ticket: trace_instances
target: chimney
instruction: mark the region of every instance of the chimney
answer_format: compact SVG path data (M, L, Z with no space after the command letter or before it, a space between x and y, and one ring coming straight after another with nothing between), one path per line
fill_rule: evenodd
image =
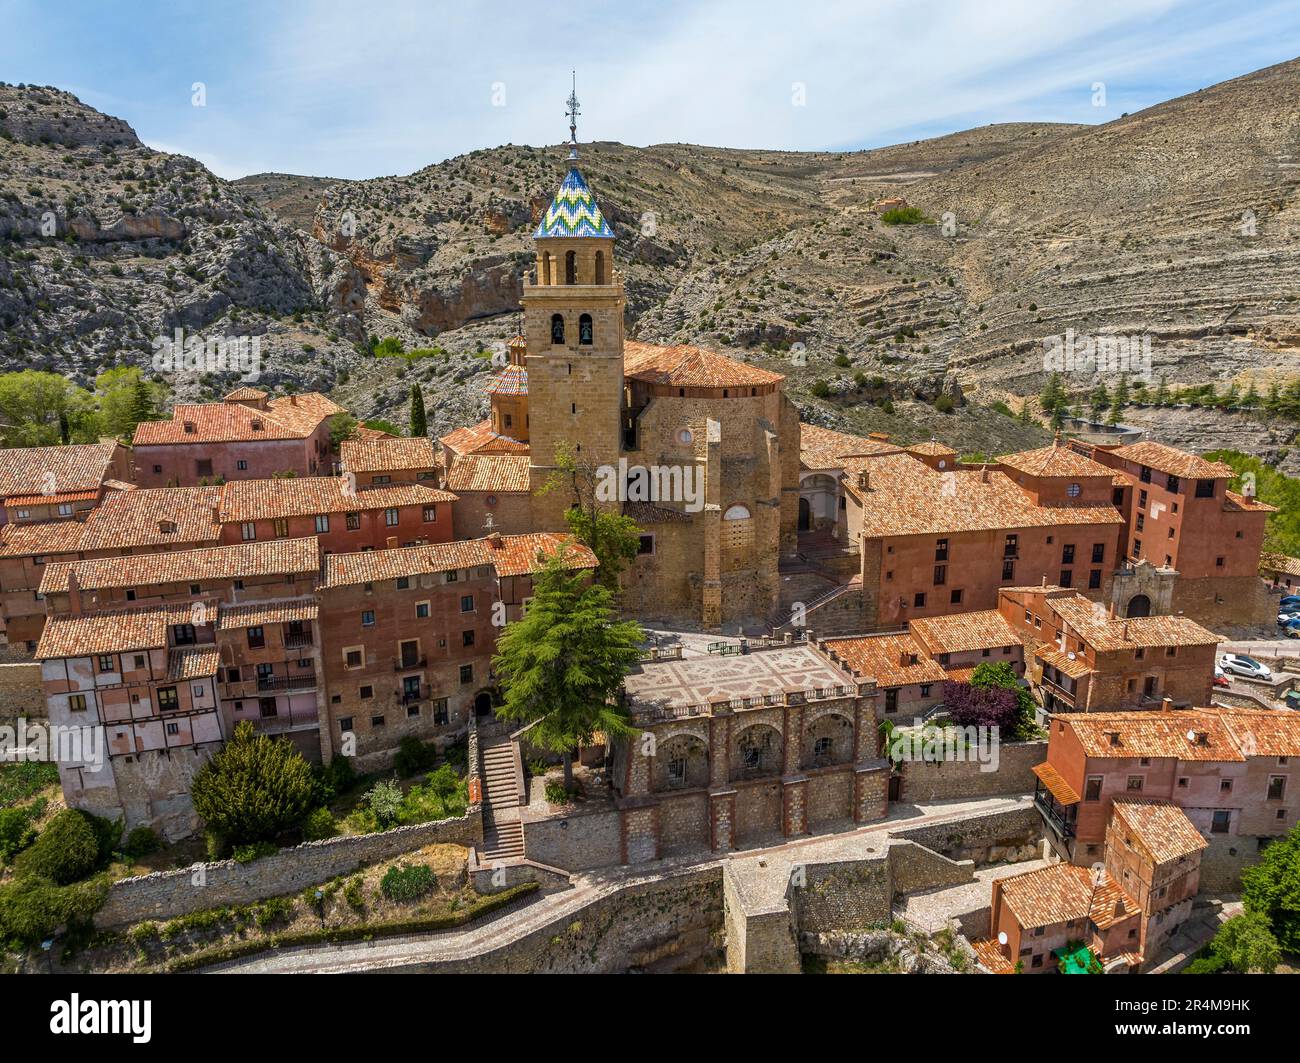
M1046 589L1047 586L1047 577L1045 574L1042 577L1041 586Z
M398 538L394 536L388 536L385 541L385 546L390 549L398 547Z
M989 470L987 465L981 465L981 483L989 483Z
M211 508L212 523L216 524L220 523L220 507L214 504Z
M297 394L290 394L289 399L290 405L294 406L298 406L298 398Z
M502 535L497 531L493 531L485 537L488 544L492 549L502 549L504 544Z
M1193 734L1193 743L1198 746L1208 746L1208 731L1195 731Z
M869 487L869 472L864 470L858 473L857 479L858 487L864 490Z
M1162 698L1161 705L1161 712L1173 712L1173 702L1171 697L1166 696Z
M1129 637L1129 625L1127 619L1124 619L1122 626L1122 636L1123 640L1127 641Z
M1115 604L1113 601L1108 604L1108 616L1112 619L1116 617L1116 609Z
M74 568L70 568L68 572L69 613L74 616L80 616L82 612L82 604L81 589Z
M1103 733L1111 746L1120 746L1120 732L1115 730L1111 730L1103 732Z

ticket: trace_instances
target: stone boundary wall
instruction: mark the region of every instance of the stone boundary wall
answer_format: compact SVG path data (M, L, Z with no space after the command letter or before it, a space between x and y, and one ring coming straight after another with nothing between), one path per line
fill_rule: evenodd
M41 668L39 663L29 661L16 663L0 663L0 720L12 720L22 716L30 720L48 718L47 703L42 687Z
M251 903L265 898L295 892L373 863L437 843L451 843L470 846L482 844L481 806L472 805L464 817L400 827L389 831L308 842L243 865L229 859L115 881L94 920L97 928L117 927L144 920L166 920L201 910Z
M1002 743L999 747L999 762L997 770L985 772L977 761L904 762L901 771L902 776L901 803L952 799L970 799L1003 795L1030 793L1034 792L1036 779L1030 768L1048 759L1046 739L1020 743Z
M977 865L1026 858L1018 851L1028 852L1029 847L1040 848L1044 830L1041 818L1031 801L1026 800L1021 807L1000 812L991 812L980 816L911 827L903 827L890 832L890 837L910 840L956 861L973 860Z

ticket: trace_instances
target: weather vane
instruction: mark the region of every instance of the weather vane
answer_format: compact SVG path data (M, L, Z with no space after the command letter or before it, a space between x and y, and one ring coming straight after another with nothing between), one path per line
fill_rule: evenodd
M569 160L577 160L576 120L580 113L578 99L576 95L576 70L572 71L573 79L573 85L571 93L567 101L568 109L565 114L569 118L570 142Z

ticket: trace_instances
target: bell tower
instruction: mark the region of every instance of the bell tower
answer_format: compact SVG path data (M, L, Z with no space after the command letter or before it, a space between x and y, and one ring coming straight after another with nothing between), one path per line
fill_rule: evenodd
M534 523L539 530L564 529L563 511L573 502L571 490L558 488L540 496L535 492L553 476L557 451L568 450L581 468L617 465L621 447L621 415L624 385L624 292L622 278L613 268L614 234L577 166L576 120L579 113L576 86L568 101L570 139L568 172L534 233L536 249L535 271L523 286L529 412L530 478Z

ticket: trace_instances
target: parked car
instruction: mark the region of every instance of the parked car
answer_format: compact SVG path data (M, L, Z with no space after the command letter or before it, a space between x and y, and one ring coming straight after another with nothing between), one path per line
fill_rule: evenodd
M1283 608L1293 606L1300 605L1300 595L1286 595L1281 598L1279 602L1279 608Z
M1300 610L1286 610L1279 613L1277 617L1277 625L1284 626L1287 624L1300 619Z
M1285 638L1300 638L1300 620L1296 620L1284 625L1282 629L1282 633Z
M1261 662L1245 654L1224 653L1220 659L1220 666L1225 673L1267 681L1273 680L1271 670Z
M1230 686L1230 680L1219 665L1215 665L1214 672L1213 685L1221 687L1226 687Z

